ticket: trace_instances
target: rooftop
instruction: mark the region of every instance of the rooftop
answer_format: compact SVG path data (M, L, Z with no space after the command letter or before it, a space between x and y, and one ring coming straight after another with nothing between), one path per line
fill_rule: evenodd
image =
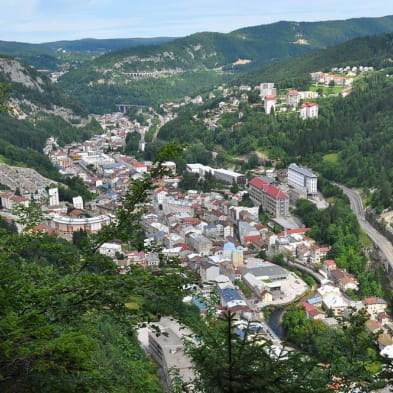
M288 168L289 169L297 172L305 176L310 177L315 177L313 178L319 177L311 171L303 167L301 167L294 163L291 163Z

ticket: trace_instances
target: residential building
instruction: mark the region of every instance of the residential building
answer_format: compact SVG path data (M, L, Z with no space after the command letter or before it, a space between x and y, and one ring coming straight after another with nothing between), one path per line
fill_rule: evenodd
M197 233L191 233L186 236L186 243L200 254L203 256L207 256L211 255L211 250L213 246L212 242L209 239L202 235Z
M28 208L30 200L26 198L18 195L16 195L6 192L2 192L1 194L0 192L1 202L2 206L4 209L11 210L17 205L22 205Z
M73 205L75 209L83 210L84 208L83 198L80 196L78 196L73 198Z
M300 99L314 99L318 98L319 95L318 92L314 91L299 91Z
M48 190L49 200L49 206L55 206L59 205L59 195L58 188L51 188Z
M362 302L368 313L372 318L375 318L378 314L386 311L387 306L387 302L384 300L380 298L376 297L369 297L364 299L363 298Z
M209 282L214 280L220 275L220 271L219 266L213 263L205 261L202 261L200 265L200 271L201 281L204 282Z
M288 168L288 185L295 187L302 188L306 189L308 195L313 195L317 194L317 180L318 176L309 170L305 168L301 167L294 163L291 163Z
M213 169L214 173L213 173L215 178L229 184L231 184L234 182L241 185L245 185L246 183L246 176L243 174L235 172L230 170L222 169Z
M276 85L273 83L270 82L266 83L261 83L260 86L260 96L263 98L270 95L276 96L277 92L276 88L274 86Z
M289 216L289 196L285 193L279 188L267 182L261 178L255 178L250 181L249 186L249 192L250 198L255 205L260 206L267 212L275 217L285 216Z
M165 380L166 387L171 390L174 376L178 374L181 380L186 384L191 384L195 376L192 368L192 364L189 358L184 352L183 337L191 336L191 331L181 326L177 321L172 318L166 317L161 317L160 321L148 327L148 349L156 361L161 366ZM176 369L177 373L173 373ZM159 331L156 330L158 326Z
M306 119L313 118L317 118L318 116L318 111L319 107L318 104L311 102L307 102L303 104L302 104L300 108L300 118L304 120Z
M286 104L294 108L297 108L300 102L300 95L298 91L296 90L289 90L286 96Z
M121 253L122 249L121 244L115 243L103 243L98 250L100 254L106 255L112 258L114 258L116 255Z
M344 270L339 268L336 268L330 271L330 277L339 287L342 291L352 290L355 291L359 290L358 286L359 284L356 278L351 274Z

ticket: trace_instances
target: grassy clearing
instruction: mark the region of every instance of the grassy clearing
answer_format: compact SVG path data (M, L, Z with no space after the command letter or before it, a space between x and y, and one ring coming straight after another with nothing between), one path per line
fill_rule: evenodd
M368 236L364 231L361 231L360 237L360 241L364 248L367 248L372 246L373 244L371 240Z
M336 163L338 160L338 154L336 153L331 153L323 156L323 161L327 163Z
M315 91L322 90L322 94L324 95L337 94L344 90L344 87L340 86L329 87L327 86L317 86L313 85L309 87L310 92L311 91Z

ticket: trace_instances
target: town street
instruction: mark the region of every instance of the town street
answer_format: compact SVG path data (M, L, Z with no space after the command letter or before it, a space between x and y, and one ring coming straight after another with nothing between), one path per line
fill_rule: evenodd
M384 256L388 265L393 269L393 247L390 241L373 227L365 218L363 204L359 193L355 190L349 188L345 186L337 184L349 198L351 208L357 217L361 227L368 235Z

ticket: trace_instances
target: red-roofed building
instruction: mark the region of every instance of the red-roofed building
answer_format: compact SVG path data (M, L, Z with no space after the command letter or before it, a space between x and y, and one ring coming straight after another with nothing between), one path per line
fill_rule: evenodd
M147 165L143 163L139 162L137 162L133 164L133 168L139 173L146 173L147 171Z
M30 200L26 198L21 196L6 192L2 192L1 194L0 192L1 202L2 206L4 209L11 210L17 205L22 205L28 208Z
M302 103L300 110L300 118L302 119L317 118L318 116L318 111L319 107L318 104L311 102L307 102L303 104Z
M300 95L298 91L296 90L289 90L286 97L286 102L288 106L293 106L291 107L297 108L299 104L300 100Z
M273 108L275 111L276 100L276 96L274 95L266 95L264 99L264 106L265 112L266 114L270 114L272 111Z
M249 192L250 198L254 204L254 205L261 206L263 210L264 210L275 217L285 216L289 216L289 196L285 193L279 188L267 182L261 178L255 178L250 181L249 186Z

